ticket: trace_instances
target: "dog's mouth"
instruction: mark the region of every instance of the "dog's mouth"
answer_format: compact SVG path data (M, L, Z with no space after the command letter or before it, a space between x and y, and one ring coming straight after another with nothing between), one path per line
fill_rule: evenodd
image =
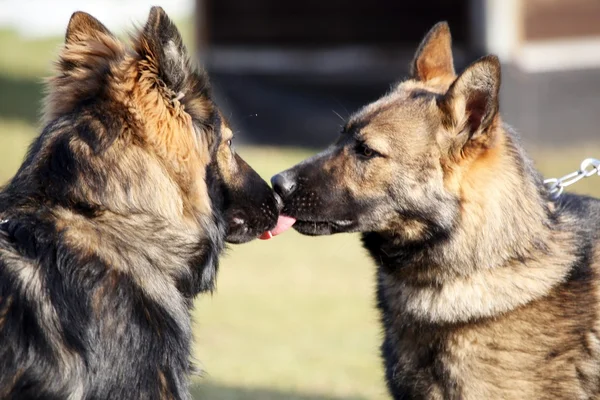
M276 227L270 232L273 236L267 237L267 232L261 236L261 239L269 239L274 236L281 234L293 227L298 232L305 235L316 236L347 232L353 231L357 225L355 221L346 219L336 220L304 220L284 215L280 215Z
M262 238L275 230L279 224L277 220L277 210L272 211L268 209L264 209L258 214L250 215L241 211L234 212L226 218L228 223L226 241L233 244L242 244L258 238Z
M313 236L326 235L353 231L356 226L356 222L352 220L342 219L340 220L298 220L294 225L294 229L300 233Z

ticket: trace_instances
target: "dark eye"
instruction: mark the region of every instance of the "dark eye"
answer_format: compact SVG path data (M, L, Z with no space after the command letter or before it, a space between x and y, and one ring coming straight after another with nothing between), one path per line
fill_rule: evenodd
M374 150L369 147L364 143L358 143L356 147L356 150L357 154L363 157L367 158L371 158L377 154Z
M230 148L232 144L232 140L230 138L227 142L227 144Z

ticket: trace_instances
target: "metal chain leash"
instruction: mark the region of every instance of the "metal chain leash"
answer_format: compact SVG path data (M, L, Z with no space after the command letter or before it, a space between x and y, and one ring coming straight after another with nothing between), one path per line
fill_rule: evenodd
M563 192L565 187L572 185L582 179L595 175L600 176L600 160L592 158L586 158L581 164L579 170L566 175L560 178L552 178L544 180L544 185L547 187L549 194L552 199L557 199Z

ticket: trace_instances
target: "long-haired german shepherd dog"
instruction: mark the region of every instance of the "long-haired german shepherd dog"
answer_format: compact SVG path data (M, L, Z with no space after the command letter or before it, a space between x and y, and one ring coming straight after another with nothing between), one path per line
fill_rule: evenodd
M600 397L600 293L598 289L600 261L600 200L567 194L553 202L513 131L503 123L497 109L501 69L497 58L489 55L471 64L462 74L455 76L448 25L440 22L425 37L414 58L411 77L394 87L392 91L352 116L335 144L325 151L272 178L275 190L285 199L282 212L299 232L313 236L343 232L362 232L363 242L377 264L377 297L385 338L381 348L389 390L395 399L589 399Z
M188 375L191 371L191 328L189 311L195 294L213 290L219 255L226 241L240 243L257 237L277 223L278 205L270 187L230 149L232 132L211 99L207 77L190 66L179 32L161 8L153 8L144 27L133 38L133 46L124 46L96 18L78 11L70 19L56 77L51 79L43 132L31 147L21 168L0 194L0 399L189 399Z

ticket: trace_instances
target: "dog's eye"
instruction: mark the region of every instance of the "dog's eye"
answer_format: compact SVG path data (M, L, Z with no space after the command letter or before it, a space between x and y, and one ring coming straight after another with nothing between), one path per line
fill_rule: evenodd
M375 156L377 154L374 150L369 147L364 143L358 143L356 147L356 150L357 154L365 158L371 158Z
M236 137L235 132L228 141L227 139L226 145L227 143L227 146L231 148L234 140L235 140Z

